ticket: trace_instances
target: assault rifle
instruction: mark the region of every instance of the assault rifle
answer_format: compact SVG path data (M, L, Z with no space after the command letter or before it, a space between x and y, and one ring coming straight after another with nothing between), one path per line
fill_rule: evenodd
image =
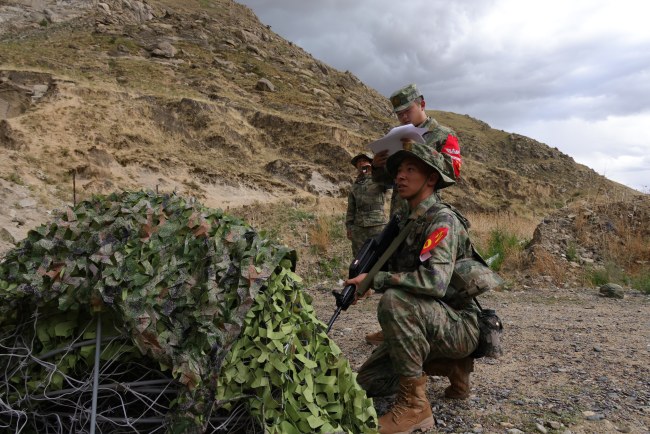
M351 279L363 273L368 273L391 244L399 232L399 216L395 215L391 219L382 232L375 237L372 237L366 240L349 267L348 279ZM327 333L329 333L330 329L342 310L345 311L354 302L355 298L356 289L355 285L347 285L340 291L333 290L332 293L336 300L336 309L328 324Z

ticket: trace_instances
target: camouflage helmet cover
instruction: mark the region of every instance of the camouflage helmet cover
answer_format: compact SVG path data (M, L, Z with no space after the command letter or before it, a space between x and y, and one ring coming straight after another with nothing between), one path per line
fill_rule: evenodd
M373 159L372 155L369 153L359 153L351 159L351 164L356 167L356 163L357 163L359 159L363 158L368 160L371 164L373 160Z
M436 185L436 189L442 189L455 184L455 180L447 174L446 163L443 154L437 151L426 144L414 142L406 142L403 149L391 155L387 160L386 167L389 174L395 179L398 167L406 157L411 156L417 158L436 171L439 175L439 179Z
M389 98L393 108L394 113L401 111L407 108L414 101L418 98L422 96L415 84L410 84L393 93Z

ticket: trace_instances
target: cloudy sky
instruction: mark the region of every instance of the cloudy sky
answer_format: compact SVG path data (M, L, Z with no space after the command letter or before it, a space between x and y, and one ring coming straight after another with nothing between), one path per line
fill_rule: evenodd
M340 70L349 70L365 83L386 96L405 84L416 82L426 99L428 108L464 114L483 120L495 128L526 135L560 150L604 176L645 192L650 191L650 2L643 0L408 0L236 0L252 8L263 23L270 25L276 33L300 46L317 58Z

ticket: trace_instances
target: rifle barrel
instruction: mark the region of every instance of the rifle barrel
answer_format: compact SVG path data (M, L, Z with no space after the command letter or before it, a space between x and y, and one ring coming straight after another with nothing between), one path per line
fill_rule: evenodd
M333 325L340 313L342 309L340 306L338 307L337 307L333 315L329 321L326 333L329 333Z

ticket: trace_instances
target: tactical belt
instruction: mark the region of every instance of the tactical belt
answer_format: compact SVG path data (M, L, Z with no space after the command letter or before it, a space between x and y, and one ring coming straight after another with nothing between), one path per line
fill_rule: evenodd
M359 211L365 212L374 211L378 211L383 210L383 206L381 205L369 205L365 206L361 206L356 209Z

